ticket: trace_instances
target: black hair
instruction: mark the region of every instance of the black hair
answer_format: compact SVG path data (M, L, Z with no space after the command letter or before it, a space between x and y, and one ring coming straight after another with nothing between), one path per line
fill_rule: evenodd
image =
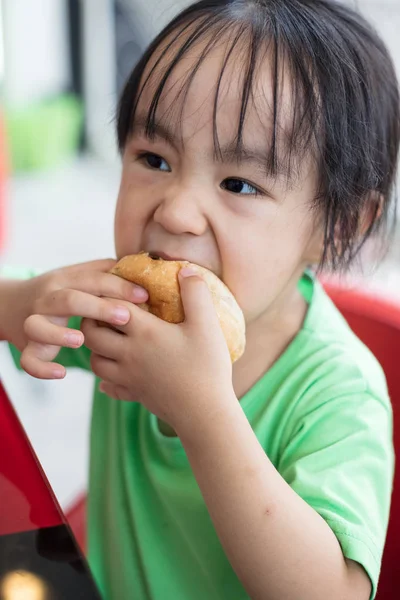
M335 269L348 266L369 237L377 231L388 232L395 223L396 207L396 176L400 135L400 107L398 83L392 61L384 43L362 16L352 9L332 0L201 0L188 7L172 20L150 45L132 72L121 95L117 116L118 148L123 151L132 131L138 104L144 90L151 85L152 98L146 116L146 133L150 136L154 133L160 99L173 70L194 46L203 48L194 67L181 81L178 96L184 101L195 75L211 50L225 40L226 52L217 83L214 104L214 144L217 157L219 149L216 115L221 82L230 60L240 61L243 68L242 87L242 102L235 143L240 148L247 111L252 98L258 68L268 52L273 71L272 131L266 165L269 174L275 175L283 163L286 168L288 181L303 157L312 149L319 177L317 193L311 204L323 220L324 247L321 265ZM283 83L283 66L290 74L292 119L290 132L285 132L285 143L279 137L280 93Z

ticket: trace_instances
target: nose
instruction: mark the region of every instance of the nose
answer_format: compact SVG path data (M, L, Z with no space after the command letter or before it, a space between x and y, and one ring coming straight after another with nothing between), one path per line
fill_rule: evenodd
M183 188L170 190L166 192L162 201L157 208L154 214L154 220L170 233L175 235L184 234L192 234L198 236L204 234L208 226L208 221L205 214L199 191L188 186Z

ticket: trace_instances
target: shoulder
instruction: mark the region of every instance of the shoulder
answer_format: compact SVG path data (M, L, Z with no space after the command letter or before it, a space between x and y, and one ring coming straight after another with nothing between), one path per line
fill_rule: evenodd
M357 337L339 311L330 299L318 281L313 281L313 294L308 314L302 330L299 335L302 349L302 362L297 367L301 370L309 371L309 385L328 395L357 394L362 393L374 397L385 405L389 404L387 385L384 371L376 358L366 345Z
M309 311L302 329L286 353L279 370L280 389L286 389L283 412L285 425L281 441L284 446L299 430L314 429L321 434L331 428L346 430L349 435L352 430L363 428L372 432L379 427L382 435L389 436L392 426L392 409L384 373L378 361L367 347L359 340L319 283L314 281Z
M379 464L380 477L385 477L385 484L389 488L392 474L393 458L393 414L384 373L379 363L370 351L356 336L318 283L316 283L309 313L302 330L298 336L296 358L287 377L293 379L291 389L295 391L287 400L280 444L279 471L284 471L289 478L294 474L286 470L293 468L298 472L298 461L305 461L310 469L323 467L326 471L343 472L345 463L363 465L369 473Z

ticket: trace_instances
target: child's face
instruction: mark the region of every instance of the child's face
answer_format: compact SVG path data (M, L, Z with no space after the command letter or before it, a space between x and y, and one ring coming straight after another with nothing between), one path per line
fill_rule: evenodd
M221 67L222 53L221 48L205 60L192 83L180 118L181 98L176 96L182 76L190 74L191 58L180 63L171 77L161 99L158 115L162 119L154 140L150 140L144 135L141 119L151 102L151 86L145 90L138 107L133 134L124 151L122 177L115 219L116 250L118 258L144 250L173 259L185 259L213 270L230 288L243 310L248 324L268 312L273 314L288 294L293 294L298 280L306 265L318 259L321 235L311 208L316 189L316 176L311 161L303 164L293 185L288 188L285 178L272 179L266 175L265 159L271 137L269 108L272 104L271 72L268 65L260 71L257 89L247 113L243 139L243 158L238 162L232 154L241 103L242 85L239 68L235 75L231 68L222 81L217 119L218 138L225 155L222 161L215 158L213 135L213 113L216 83ZM285 89L280 104L285 107Z

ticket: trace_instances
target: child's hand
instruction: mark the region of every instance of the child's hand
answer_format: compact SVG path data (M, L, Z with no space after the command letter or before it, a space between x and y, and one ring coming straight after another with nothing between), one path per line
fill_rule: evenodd
M126 302L146 302L148 295L142 288L108 273L116 262L112 260L99 260L57 270L24 282L17 282L12 296L8 298L8 309L10 316L10 323L6 339L22 350L21 367L32 376L43 379L64 378L66 368L52 362L57 356L61 347L78 348L84 344L83 332L67 328L68 319L73 316L92 318L113 325L126 324L131 317ZM123 303L118 299L127 301Z
M180 273L181 294L186 318L181 325L169 324L135 306L128 305L131 316L128 324L115 330L100 326L92 320L85 320L82 325L86 345L92 350L92 369L103 381L101 389L113 398L140 402L150 411L179 432L180 427L195 421L197 415L211 414L213 410L219 410L213 400L220 396L232 395L232 367L229 353L207 285L197 276L184 277L185 268Z

